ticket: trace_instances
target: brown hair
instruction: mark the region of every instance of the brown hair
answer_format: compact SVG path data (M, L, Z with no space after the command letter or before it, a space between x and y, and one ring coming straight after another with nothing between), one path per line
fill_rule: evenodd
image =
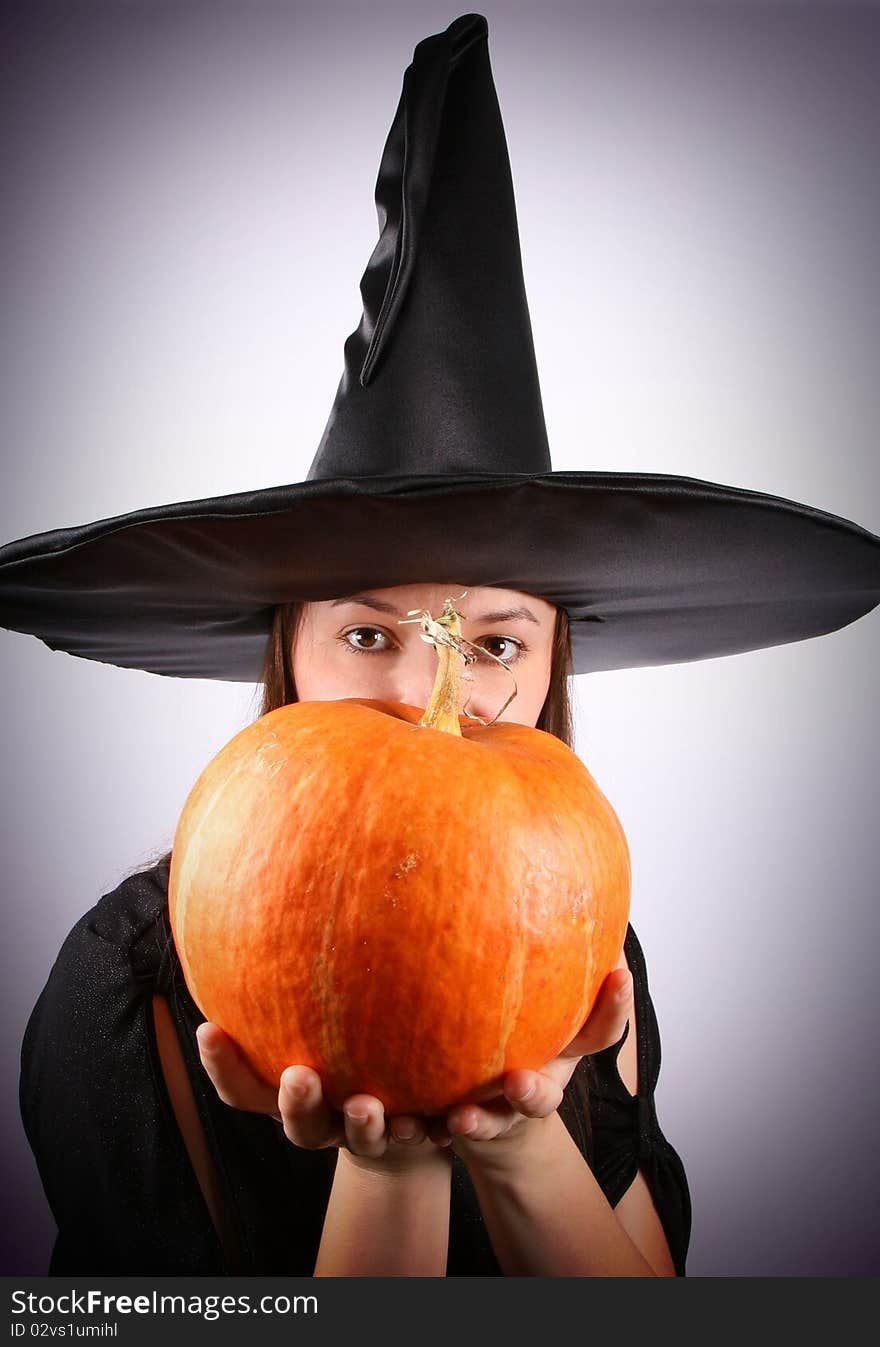
M268 639L263 671L263 697L260 711L261 715L298 700L292 668L291 652L305 609L305 602L292 601L276 607ZM551 658L551 671L547 694L536 727L556 736L570 748L574 749L574 727L569 692L569 680L572 670L568 613L558 607Z

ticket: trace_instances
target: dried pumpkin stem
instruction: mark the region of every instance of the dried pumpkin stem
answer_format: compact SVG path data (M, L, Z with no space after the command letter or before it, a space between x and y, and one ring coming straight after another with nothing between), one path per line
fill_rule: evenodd
M462 658L466 666L475 663L480 654L498 663L513 678L514 690L490 722L486 722L478 717L470 717L485 726L493 724L517 695L516 682L509 667L501 660L464 639L461 632L462 614L456 610L452 599L447 596L441 616L435 620L427 610L411 610L407 619L400 620L400 624L419 621L422 627L421 639L436 646L439 662L433 690L419 726L433 728L462 737L458 708L461 679L472 677L461 673L457 659Z
M446 598L442 614L435 620L426 611L421 614L423 639L435 645L438 656L438 666L434 684L425 712L419 723L423 727L432 728L461 737L462 733L459 718L461 670L459 661L473 662L473 658L462 648L461 614L457 612L451 599Z

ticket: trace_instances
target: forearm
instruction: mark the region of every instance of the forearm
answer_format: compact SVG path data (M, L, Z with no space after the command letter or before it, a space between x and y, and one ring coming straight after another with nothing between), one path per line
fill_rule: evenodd
M450 1152L436 1147L436 1154L410 1169L399 1169L381 1159L365 1163L344 1150L340 1150L314 1272L314 1276L445 1276L448 1252L451 1162Z
M518 1276L649 1276L658 1275L621 1224L557 1112L545 1118L529 1120L515 1144L500 1139L462 1147L462 1156L473 1184L495 1253L504 1274Z

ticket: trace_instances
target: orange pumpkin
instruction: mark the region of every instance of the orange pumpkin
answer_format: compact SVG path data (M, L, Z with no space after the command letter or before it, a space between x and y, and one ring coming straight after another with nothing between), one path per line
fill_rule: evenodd
M204 770L185 803L174 839L169 894L172 930L189 990L203 1013L236 1040L256 1072L274 1086L288 1064L307 1064L319 1071L328 1101L337 1108L352 1093L367 1092L382 1100L387 1113L440 1113L456 1101L484 1099L498 1092L503 1074L515 1068L539 1068L556 1056L579 1029L621 951L629 909L630 867L625 835L612 808L579 758L553 735L511 723L481 724L458 715L456 654L442 648L432 716L408 705L357 699L291 704L264 716L234 737Z

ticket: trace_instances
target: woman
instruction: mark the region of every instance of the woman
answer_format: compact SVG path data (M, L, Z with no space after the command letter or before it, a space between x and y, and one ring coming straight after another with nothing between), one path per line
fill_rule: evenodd
M683 1167L658 1127L652 1101L659 1063L659 1043L640 950L631 931L624 954L581 1033L545 1071L510 1073L502 1100L452 1110L445 1119L384 1118L381 1101L362 1095L346 1101L344 1117L325 1107L317 1073L292 1063L277 1094L249 1074L232 1041L203 1019L187 993L167 924L167 856L147 874L133 875L76 925L61 952L25 1034L21 1098L25 1124L59 1228L52 1275L104 1272L292 1272L305 1275L664 1275L683 1272L691 1210ZM436 612L464 586L415 584L329 601L278 607L267 651L263 712L292 701L366 696L426 705L436 666L436 653L402 617L415 608ZM514 670L518 694L499 718L544 729L570 744L568 621L564 611L535 596L484 586L467 593L465 636ZM497 662L478 659L468 691L470 713L489 721L508 696L510 680ZM58 1112L66 1119L65 1146L58 1147ZM71 1101L69 1080L81 1082Z
M632 982L621 954L621 969L607 980L598 1006L576 1041L545 1072L515 1072L506 1080L506 1101L490 1109L471 1106L455 1110L428 1135L425 1121L414 1117L385 1120L380 1100L360 1095L346 1102L344 1119L334 1115L322 1100L320 1077L306 1067L286 1071L278 1096L250 1075L231 1043L215 1025L198 1030L202 1061L224 1100L239 1107L259 1109L282 1119L287 1137L300 1146L342 1145L315 1273L326 1275L396 1271L435 1276L446 1269L450 1169L438 1147L449 1141L468 1166L497 1255L505 1271L549 1275L673 1274L674 1265L645 1173L637 1171L614 1213L555 1113L580 1055L609 1047L620 1039L631 1004ZM426 706L434 680L437 656L413 625L396 625L412 610L441 611L445 597L462 587L415 585L301 607L291 637L283 628L278 643L302 700L357 696ZM569 665L565 614L538 597L485 587L468 593L467 611L484 619L462 624L468 640L491 650L515 672L517 696L498 719L547 729L571 745L565 673ZM468 691L469 713L489 721L506 699L504 672L485 659ZM687 1202L683 1170L672 1161L670 1169L681 1185L675 1213L667 1211L683 1266ZM630 1095L637 1095L637 1029L632 1029L622 1047L617 1066ZM512 613L500 630L483 615L506 608ZM362 1171L396 1180L390 1184L363 1183ZM404 1175L413 1192L400 1194ZM365 656L353 668L350 654ZM364 1236L352 1241L351 1227Z

